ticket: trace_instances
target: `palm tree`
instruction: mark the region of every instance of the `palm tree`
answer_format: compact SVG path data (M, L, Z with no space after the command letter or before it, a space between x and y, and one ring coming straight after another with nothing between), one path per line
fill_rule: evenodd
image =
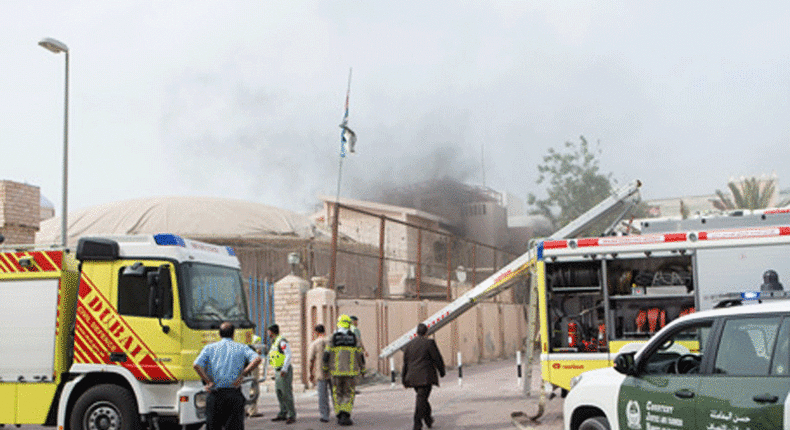
M776 182L775 178L765 179L759 179L755 177L743 178L738 182L732 181L728 182L728 186L732 195L732 200L720 190L715 190L718 200L712 200L712 204L719 210L748 209L762 209L770 206L773 200L775 192Z

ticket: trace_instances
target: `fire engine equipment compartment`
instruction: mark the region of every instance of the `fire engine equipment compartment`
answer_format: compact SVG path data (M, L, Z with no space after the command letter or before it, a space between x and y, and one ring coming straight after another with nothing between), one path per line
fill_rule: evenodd
M552 352L608 352L609 341L646 339L672 320L695 310L694 284L691 256L677 252L666 252L653 255L642 254L630 256L600 255L567 261L546 261L546 290L549 313L549 344Z

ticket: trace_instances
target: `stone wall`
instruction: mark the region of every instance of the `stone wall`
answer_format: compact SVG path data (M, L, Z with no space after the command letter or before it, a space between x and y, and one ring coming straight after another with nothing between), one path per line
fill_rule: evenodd
M502 358L513 357L517 351L523 349L526 341L527 323L523 305L498 302L494 299L487 299L475 306L430 336L436 340L447 367L454 367L458 366L458 353L461 353L461 361L465 364L486 362ZM360 328L365 347L369 354L366 364L368 368L377 370L384 375L390 373L388 360L378 358L379 353L391 342L449 304L447 301L429 300L341 300L337 300L338 313L358 316ZM400 371L402 364L402 351L393 355L396 371Z
M450 302L434 300L402 300L338 299L335 291L325 288L326 278L314 277L311 289L308 281L293 275L289 275L274 284L274 303L275 321L279 325L281 334L289 340L293 356L292 361L294 368L293 386L296 393L309 389L307 347L314 338L313 327L319 323L324 324L328 334L336 330L336 318L341 314L358 316L364 346L367 352L366 367L385 375L389 375L389 361L377 358L383 348L419 323L446 306ZM501 302L495 297L483 301L431 336L436 340L447 366L457 367L459 352L463 363L478 363L515 356L517 350L522 350L526 340L527 325L524 305ZM397 372L402 364L402 352L393 356ZM273 390L273 373L270 368L267 380L267 390Z

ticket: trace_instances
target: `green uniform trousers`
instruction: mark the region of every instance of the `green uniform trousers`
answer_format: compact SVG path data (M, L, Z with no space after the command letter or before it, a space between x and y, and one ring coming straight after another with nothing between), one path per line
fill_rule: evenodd
M281 371L275 370L275 388L280 410L279 409L278 417L289 418L295 418L296 414L294 402L292 383L293 375L293 367L289 366L288 370L284 376L282 376Z

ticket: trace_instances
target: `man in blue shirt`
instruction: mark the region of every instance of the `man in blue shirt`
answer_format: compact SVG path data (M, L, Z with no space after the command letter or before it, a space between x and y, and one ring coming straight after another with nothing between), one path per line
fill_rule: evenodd
M222 340L207 345L203 348L193 364L195 370L201 378L208 393L206 404L206 418L207 430L221 430L224 426L225 430L244 430L244 408L245 400L240 389L244 376L249 374L261 363L261 357L246 345L232 341L235 327L229 322L223 322L220 326L219 333Z

